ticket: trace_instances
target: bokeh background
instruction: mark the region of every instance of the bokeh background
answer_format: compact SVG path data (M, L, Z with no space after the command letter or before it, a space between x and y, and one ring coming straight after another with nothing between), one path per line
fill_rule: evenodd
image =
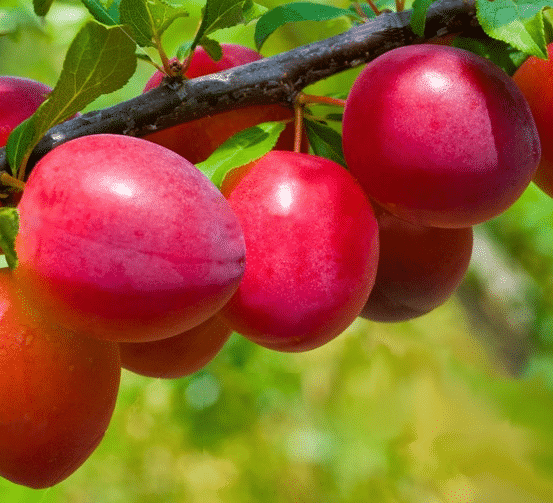
M378 324L358 319L344 334L320 349L302 354L281 354L256 346L235 334L211 364L193 376L175 380L149 379L124 371L115 414L102 444L78 471L53 489L34 491L0 479L1 503L287 503L291 502L344 503L548 503L553 502L553 201L532 184L518 202L503 215L475 228L475 245L469 273L456 294L439 309L413 321L395 324ZM77 1L56 0L45 21L33 16L30 0L0 0L0 49L0 74L26 76L54 86L69 42L89 16ZM345 18L330 22L287 25L270 37L262 51L265 57L345 30L349 26ZM181 43L191 38L203 4L186 0L191 16L178 21L163 38L170 56ZM86 110L105 107L139 94L154 69L141 61L137 73L123 89L98 100ZM359 70L353 70L318 83L309 92L345 94ZM253 46L253 26L220 31L216 39ZM278 1L259 1L270 8ZM347 7L345 0L333 4Z

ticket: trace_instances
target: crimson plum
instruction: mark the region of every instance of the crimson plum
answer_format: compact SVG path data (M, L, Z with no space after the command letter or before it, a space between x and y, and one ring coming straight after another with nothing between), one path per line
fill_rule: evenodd
M538 169L535 174L533 180L543 191L553 197L553 67L553 43L549 43L548 48L548 60L544 60L531 56L519 67L513 76L514 81L521 90L528 102L535 120L540 137L542 149L542 156Z
M114 341L143 342L177 335L205 321L221 308L236 290L244 270L245 254L244 238L237 218L222 194L197 168L174 152L142 139L107 134L82 137L58 146L40 160L30 175L19 206L20 228L16 241L19 263L15 271L21 290L28 300L45 318L86 335Z
M5 146L9 135L15 127L28 118L36 111L52 90L49 86L33 80L21 77L7 76L0 76L0 147Z
M271 151L255 163L231 191L227 198L242 224L248 253L245 274L237 291L220 313L232 328L257 344L280 351L305 351L321 346L342 332L359 314L367 299L374 282L378 258L378 233L377 224L370 202L353 177L341 166L327 159L302 153Z
M178 153L194 164L203 161L224 142L238 132L261 123L270 121L293 120L294 114L292 110L280 105L256 105L237 110L233 110L212 116L181 124L148 135L143 138L170 149ZM263 57L254 50L235 44L221 44L223 55L219 61L213 61L203 47L196 48L185 76L190 79L221 71L258 60ZM294 143L294 128L291 122L281 134L275 148L285 150L292 150ZM162 83L163 72L156 72L145 86L144 93Z
M83 464L100 442L109 424L116 402L121 372L120 354L117 343L81 337L58 326L54 326L35 316L24 312L9 273L0 272L0 401L0 475L10 481L36 489L50 487L64 480Z
M398 48L385 53L368 64L355 81L347 100L343 118L343 148L348 167L368 194L394 215L420 225L443 227L468 227L491 218L506 210L521 194L530 182L540 160L540 145L537 130L528 104L512 79L490 61L467 51L445 46L424 44Z
M387 322L408 320L430 312L447 300L462 280L470 262L473 240L472 228L445 229L424 227L412 224L397 218L375 205L375 212L379 227L380 255L375 283L367 302L361 313L362 317L375 321Z
M138 343L120 342L120 347L122 367L135 373L156 378L179 378L193 373L199 370L209 363L217 354L233 332L219 316L215 315L203 323L181 334L162 340Z

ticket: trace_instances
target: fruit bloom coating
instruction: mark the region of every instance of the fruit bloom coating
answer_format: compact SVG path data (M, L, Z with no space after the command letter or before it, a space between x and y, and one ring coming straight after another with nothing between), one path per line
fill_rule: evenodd
M126 369L141 375L158 378L179 378L193 373L199 370L209 363L218 353L233 332L222 319L216 315L203 323L179 335L162 340L140 343L119 343L120 347L122 366Z
M116 135L93 135L79 138L58 146L38 162L29 178L19 206L20 228L16 241L19 264L15 271L20 287L30 302L47 318L83 334L107 340L138 342L161 339L179 334L205 321L221 308L236 290L244 270L245 248L243 235L237 218L220 192L197 168L173 152L142 139Z
M343 146L347 164L366 192L387 210L399 217L420 225L443 227L468 227L496 216L505 210L520 196L531 180L540 159L540 144L534 121L526 100L511 78L491 62L470 52L452 47L425 44L394 49L370 62L356 79L348 98L343 117Z
M375 211L379 227L380 257L374 286L362 311L361 316L374 321L385 322L403 321L423 315L443 304L451 295L463 279L470 261L473 242L473 228L448 229L424 227L412 224L402 220L375 206Z
M3 273L0 279L0 399L0 475L15 483L38 489L49 487L61 482L81 466L100 442L107 428L115 406L121 372L119 350L116 343L80 337L62 328L52 326L42 320L23 313L7 274Z
M245 129L264 122L286 120L293 120L294 114L292 110L280 105L256 105L221 113L216 115L177 125L167 129L147 135L145 139L157 143L178 153L194 164L205 160L221 145L233 135ZM225 70L262 59L262 55L249 48L234 44L221 44L223 55L219 61L213 61L203 47L199 47L195 50L189 67L185 74L187 78L194 78ZM289 123L281 134L275 148L292 151L294 142L294 130L293 123ZM145 86L144 93L162 83L163 72L156 72Z
M49 86L33 80L25 78L9 76L0 76L0 147L5 146L9 135L15 127L28 118L34 113L46 98L48 94L52 90Z
M232 328L262 346L281 351L305 351L321 346L342 332L356 318L367 299L374 282L378 258L378 232L376 219L368 199L352 176L341 166L324 158L293 152L271 151L259 160L234 188L227 198L239 218L244 232L248 254L245 274L237 292L220 313Z
M520 66L513 76L514 81L521 90L528 102L535 120L540 137L542 149L542 156L538 169L535 174L533 180L543 191L553 197L553 66L553 42L548 47L548 60L544 60L531 56Z

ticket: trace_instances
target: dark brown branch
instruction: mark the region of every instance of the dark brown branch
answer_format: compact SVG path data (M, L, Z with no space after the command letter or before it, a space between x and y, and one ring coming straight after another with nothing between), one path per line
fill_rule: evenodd
M143 136L151 132L210 115L255 104L281 103L292 106L295 96L307 86L332 75L363 64L392 49L423 41L409 28L411 10L397 13L385 13L362 25L354 27L344 33L322 41L299 47L288 52L218 73L182 82L169 82L147 93L109 108L88 113L53 128L45 135L34 150L27 171L27 175L34 163L57 145L75 138L91 134L108 133ZM469 33L478 27L475 15L474 0L443 0L432 5L427 16L425 39L457 32ZM0 149L0 171L9 171L4 149Z

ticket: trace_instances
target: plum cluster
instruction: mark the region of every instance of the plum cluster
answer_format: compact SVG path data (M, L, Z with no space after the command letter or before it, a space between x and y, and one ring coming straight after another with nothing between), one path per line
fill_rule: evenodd
M304 351L319 347L340 334L359 315L375 321L401 321L425 314L443 303L460 283L470 261L474 225L494 217L510 206L530 183L540 160L540 141L530 108L513 80L485 59L451 47L423 45L392 50L367 65L352 87L343 116L343 147L348 169L325 158L293 150L293 130L285 131L276 149L225 179L220 190L194 166L240 129L271 120L291 120L292 112L280 106L255 107L211 117L158 132L144 139L108 134L81 137L56 147L35 165L18 206L20 225L16 245L19 262L14 271L0 273L0 399L0 476L33 488L50 487L67 477L85 461L104 435L116 401L121 367L152 377L176 378L196 372L214 358L234 330L261 346L280 351ZM223 45L223 58L216 64L199 48L184 72L189 78L257 60L261 55L240 46ZM42 102L46 89L37 84L1 77L1 83L34 100L28 110L21 104L18 117L2 116L2 127L11 130ZM156 73L145 89L158 85L162 76Z

